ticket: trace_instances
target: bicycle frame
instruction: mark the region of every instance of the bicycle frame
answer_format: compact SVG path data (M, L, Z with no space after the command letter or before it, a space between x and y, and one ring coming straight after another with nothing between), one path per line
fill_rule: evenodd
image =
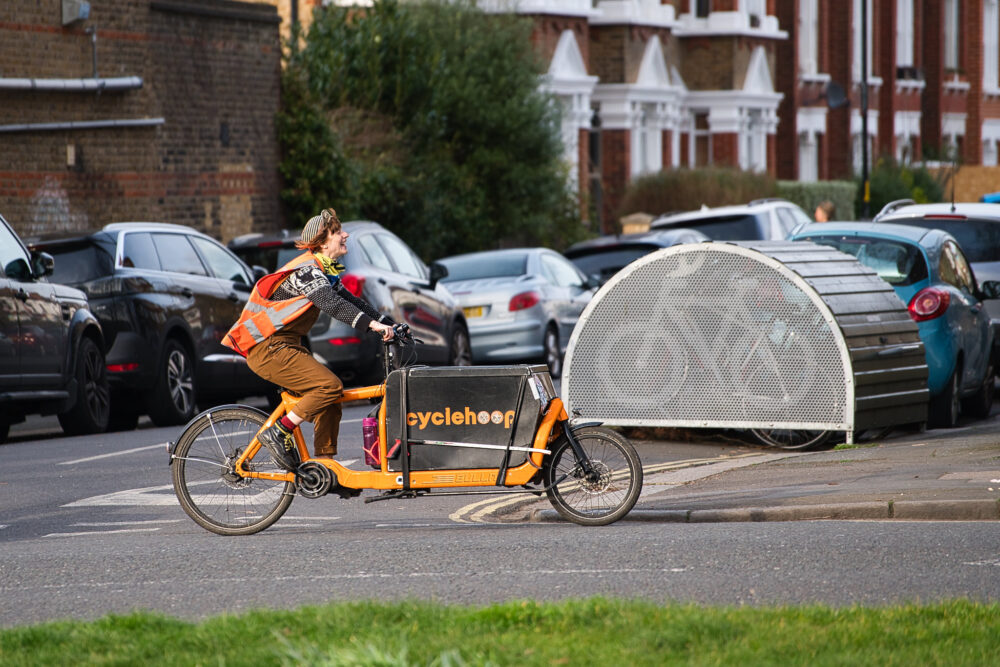
M301 463L315 461L331 471L338 485L355 489L393 490L406 488L418 489L495 486L500 468L411 471L408 486L399 472L388 470L386 419L386 407L383 401L378 414L381 469L368 471L354 470L331 458L314 458L309 455L307 445L300 429L293 431ZM541 468L544 456L549 453L548 443L559 435L555 426L565 424L569 418L560 398L553 396L535 433L532 451L523 464L507 469L503 487L526 485ZM274 473L245 470L244 463L254 457L262 445L255 438L235 463L236 472L244 477L295 482L295 472ZM345 390L340 402L385 398L385 383L379 385ZM281 401L265 422L263 429L270 427L296 405L299 398L282 391ZM578 452L585 470L590 462L582 452ZM563 428L562 432L569 433L571 429Z
M364 502L431 495L520 494L546 495L560 516L579 525L606 525L626 515L637 501L642 485L642 466L633 446L623 436L593 423L573 426L543 367L495 367L491 369L420 368L390 373L390 348L386 346L386 383L346 390L338 401L382 400L377 411L379 467L373 470L354 470L329 457L311 457L300 428L292 432L301 463L293 473L281 470L256 437L295 407L300 399L286 391L269 417L254 408L238 405L216 406L190 421L177 441L168 445L174 487L182 508L198 525L222 535L249 535L269 527L284 514L296 494L313 499L332 493L348 499L367 489L382 491ZM490 403L473 413L468 406L449 414L463 416L451 423L446 402L444 413L420 411L441 402L478 391L476 384L493 379ZM412 438L410 427L422 432L430 421L433 426L463 429L442 434L440 427L424 431L425 438ZM406 390L410 386L423 388L410 404ZM518 387L510 402L502 398L514 386ZM457 381L457 394L447 391Z

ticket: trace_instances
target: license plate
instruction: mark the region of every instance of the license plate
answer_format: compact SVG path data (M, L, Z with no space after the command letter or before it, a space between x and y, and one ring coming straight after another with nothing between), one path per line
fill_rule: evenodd
M472 318L479 317L483 316L483 306L478 306L474 307L467 307L462 309L466 317Z

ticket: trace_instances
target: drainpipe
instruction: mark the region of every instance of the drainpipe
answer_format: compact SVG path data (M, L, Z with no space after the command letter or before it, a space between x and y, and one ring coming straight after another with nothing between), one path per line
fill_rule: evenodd
M52 92L64 91L69 92L113 91L142 88L143 78L136 76L101 78L93 78L65 79L10 78L0 77L0 90L30 90Z
M76 130L99 129L131 127L147 127L163 125L166 120L162 117L156 118L122 119L116 119L85 121L72 121L0 125L0 133L67 130Z
M97 54L97 30L96 26L90 26L83 31L91 36L92 56L92 62L93 78L98 79Z

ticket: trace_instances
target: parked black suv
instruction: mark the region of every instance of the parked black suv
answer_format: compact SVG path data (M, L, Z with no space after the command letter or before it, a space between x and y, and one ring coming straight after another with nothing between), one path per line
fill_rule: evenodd
M19 423L29 414L56 414L65 433L71 435L101 432L106 429L109 418L109 394L104 352L104 338L98 321L88 308L86 295L81 291L49 282L46 277L53 272L53 258L45 253L29 252L4 218L0 215L0 443L6 439L11 424Z
M345 287L397 321L408 323L419 342L415 347L416 361L421 364L442 365L472 365L472 358L467 325L460 307L454 297L439 281L448 272L440 263L429 267L397 236L378 223L363 221L344 222L343 229L348 232L348 253L341 260L347 270L342 280ZM321 359L347 384L364 384L382 381L381 344L376 336L359 334L351 327L322 314L310 333L310 345L315 356ZM274 235L251 234L239 237L229 243L229 247L249 264L261 266L272 272L303 252L293 246L300 233L287 231Z
M92 308L108 341L107 364L112 391L111 429L133 429L141 413L147 413L158 426L185 423L195 414L197 405L206 406L247 396L272 394L275 388L251 372L244 359L219 343L238 317L256 278L250 269L219 242L189 227L168 223L111 223L98 232L79 237L35 243L33 247L50 253L56 258L53 280L80 288L88 294Z

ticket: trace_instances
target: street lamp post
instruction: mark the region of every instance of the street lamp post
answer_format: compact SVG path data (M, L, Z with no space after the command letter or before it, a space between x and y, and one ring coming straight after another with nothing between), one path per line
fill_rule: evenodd
M861 0L861 79L860 83L861 123L862 178L863 190L862 219L866 220L869 218L870 192L868 154L868 83L867 79L868 53L867 0Z

